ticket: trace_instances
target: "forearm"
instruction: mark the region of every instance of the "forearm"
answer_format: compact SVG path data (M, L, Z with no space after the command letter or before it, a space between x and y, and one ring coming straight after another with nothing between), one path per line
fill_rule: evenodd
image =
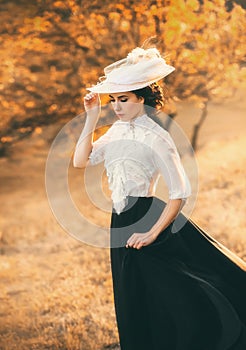
M184 201L181 199L169 199L163 211L158 220L149 231L154 237L156 237L166 228L172 223L182 208Z
M92 149L93 135L93 133L95 129L97 121L91 119L87 117L83 130L76 145L73 157L73 166L76 167L82 168L86 166L90 154Z
M126 246L126 248L131 247L138 249L139 249L154 242L160 233L172 223L182 208L184 201L181 199L170 199L167 203L167 204L163 211L158 220L148 232L144 233L133 233L127 241Z
M87 115L85 125L77 143L74 154L73 159L73 163L74 167L84 168L87 164L89 156L92 150L93 135L101 110L101 104L100 99L98 94L88 93L84 98L84 104L85 110Z

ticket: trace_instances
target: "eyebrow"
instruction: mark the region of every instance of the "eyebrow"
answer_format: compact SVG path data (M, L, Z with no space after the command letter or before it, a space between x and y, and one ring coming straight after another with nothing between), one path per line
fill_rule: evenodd
M126 95L120 95L122 96L117 96L116 98L129 97ZM114 99L114 97L111 95L109 95L109 97Z

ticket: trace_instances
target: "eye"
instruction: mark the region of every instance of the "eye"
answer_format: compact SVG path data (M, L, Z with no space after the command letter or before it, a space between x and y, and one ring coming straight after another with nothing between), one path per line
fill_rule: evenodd
M123 97L118 100L123 103L128 101L128 98L127 97ZM110 98L109 102L111 103L115 103L116 102L115 99L111 98Z

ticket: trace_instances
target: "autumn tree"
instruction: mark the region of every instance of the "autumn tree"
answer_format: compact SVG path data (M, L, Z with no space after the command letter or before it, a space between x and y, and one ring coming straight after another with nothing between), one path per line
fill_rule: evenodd
M174 76L170 76L169 80L173 93L182 98L189 98L198 101L201 108L201 116L197 125L195 125L192 141L193 148L196 148L198 131L206 117L208 101L215 99L221 101L233 95L238 85L239 81L245 78L245 70L240 69L244 62L246 52L243 40L245 29L245 13L241 7L235 5L232 12L225 11L225 4L224 0L204 1L203 4L196 0L189 1L179 0L171 0L167 13L167 20L161 29L164 37L165 43L174 64L177 68L176 72Z
M42 125L64 122L82 111L82 97L85 93L85 87L96 82L99 76L103 74L102 67L125 56L131 49L142 44L149 36L157 35L158 47L164 54L168 54L167 61L176 67L175 73L166 79L172 95L182 99L193 98L201 103L204 118L208 101L215 98L223 99L236 88L238 81L243 78L243 70L241 66L245 58L245 47L243 40L245 29L245 10L235 3L229 11L226 0L203 1L193 0L167 0L137 1L127 0L121 3L115 0L98 1L66 0L61 1L47 0L39 0L34 3L23 0L16 2L2 1L1 12L3 19L0 25L1 39L0 55L2 64L0 71L2 78L0 86L1 95L0 150L2 156L15 141L34 132L40 132ZM196 133L194 133L194 146L196 141Z

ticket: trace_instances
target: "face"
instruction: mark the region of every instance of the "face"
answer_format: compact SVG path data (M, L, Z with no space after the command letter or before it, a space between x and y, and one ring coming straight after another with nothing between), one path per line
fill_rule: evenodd
M134 93L130 92L125 92L121 93L113 93L109 95L111 104L116 115L120 120L124 121L128 121L144 114L144 99L141 97L137 97Z

